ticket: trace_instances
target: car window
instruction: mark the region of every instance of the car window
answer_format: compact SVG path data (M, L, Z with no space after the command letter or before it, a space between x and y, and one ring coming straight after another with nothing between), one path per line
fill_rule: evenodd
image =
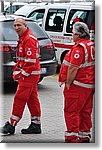
M45 26L45 30L48 31L61 32L63 29L64 19L65 17L66 9L49 9L47 17Z
M72 28L74 23L78 21L84 22L84 23L88 24L89 16L90 11L88 10L80 10L72 9L69 14L68 22L67 23L66 32L68 33L72 33ZM91 18L90 19L91 21Z
M12 39L15 41L17 41L18 38L16 32L14 30L13 26L13 22L3 22L2 25L2 30L0 34L2 34L3 40L8 41L12 41ZM0 23L1 23L1 22L0 21Z
M0 32L0 34L3 34L1 35L0 36L3 37L4 40L9 41L13 41L11 40L17 41L18 39L17 33L15 31L13 27L13 22L12 21L10 22L2 22L2 32ZM34 22L28 21L27 20L27 24L28 26L38 39L41 38L39 39L44 38L48 38L47 34L36 24ZM0 23L1 25L1 21Z
M33 32L38 39L41 38L39 39L44 38L48 38L48 35L45 33L46 32L42 30L37 24L33 22L28 22L27 20L27 23L32 32Z

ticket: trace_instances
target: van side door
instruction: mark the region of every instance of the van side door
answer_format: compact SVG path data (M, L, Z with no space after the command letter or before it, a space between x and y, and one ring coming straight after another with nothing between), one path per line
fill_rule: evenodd
M63 34L64 22L67 9L57 8L49 8L47 14L45 18L46 18L44 25L44 29L53 41L56 48L58 52L56 52L57 58L59 62L60 57L59 56L62 51L63 44L64 38Z

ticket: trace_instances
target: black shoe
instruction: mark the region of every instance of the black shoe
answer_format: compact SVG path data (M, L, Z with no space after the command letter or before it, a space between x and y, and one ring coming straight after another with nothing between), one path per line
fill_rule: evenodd
M36 124L32 122L31 123L27 129L22 129L21 132L23 134L40 134L41 132L41 125L40 124Z
M79 139L77 143L90 143L90 139L87 137L85 138L80 138L80 141Z
M13 126L8 122L6 122L4 126L0 129L0 133L3 134L14 134L15 132L15 126Z

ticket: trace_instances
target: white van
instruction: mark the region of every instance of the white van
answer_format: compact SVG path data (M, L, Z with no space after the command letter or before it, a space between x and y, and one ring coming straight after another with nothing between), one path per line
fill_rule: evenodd
M58 64L61 64L65 55L72 46L74 44L72 38L72 26L74 22L79 21L85 22L88 26L90 30L90 37L93 41L94 39L95 20L95 6L94 2L79 2L75 1L77 2L65 3L57 3L45 5L43 5L36 7L32 10L28 13L26 17L29 18L30 18L37 22L39 26L43 26L42 27L50 37L53 41L57 50L56 53ZM20 14L16 12L15 15L16 15Z
M56 52L57 56L58 64L61 64L65 55L72 46L74 44L72 38L72 26L74 22L79 21L85 22L88 26L90 30L90 36L91 40L94 40L95 21L95 11L94 2L74 2L76 3L72 2L74 3L56 4L48 5L48 7L46 8L42 24L42 27L47 33L53 41L57 50Z

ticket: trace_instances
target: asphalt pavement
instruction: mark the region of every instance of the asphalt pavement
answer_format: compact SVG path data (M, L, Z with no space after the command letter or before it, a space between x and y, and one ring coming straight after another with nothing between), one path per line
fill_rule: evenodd
M26 107L24 112L23 117L18 124L16 128L16 131L14 135L6 136L1 136L1 143L64 143L64 132L66 129L63 114L64 101L63 100L63 87L60 88L57 81L58 75L55 76L47 77L38 85L39 91L39 97L41 105L42 112L41 121L42 133L40 134L35 134L25 135L21 134L21 129L24 128L28 127L30 123L30 115L27 107ZM1 127L9 118L11 114L11 110L13 99L16 89L16 87L13 87L9 85L5 87L5 91L3 92L1 104L2 117L2 121L0 124ZM95 141L95 133L94 120L95 122L94 115L94 110L92 116L93 120L92 137L91 142L94 143Z

